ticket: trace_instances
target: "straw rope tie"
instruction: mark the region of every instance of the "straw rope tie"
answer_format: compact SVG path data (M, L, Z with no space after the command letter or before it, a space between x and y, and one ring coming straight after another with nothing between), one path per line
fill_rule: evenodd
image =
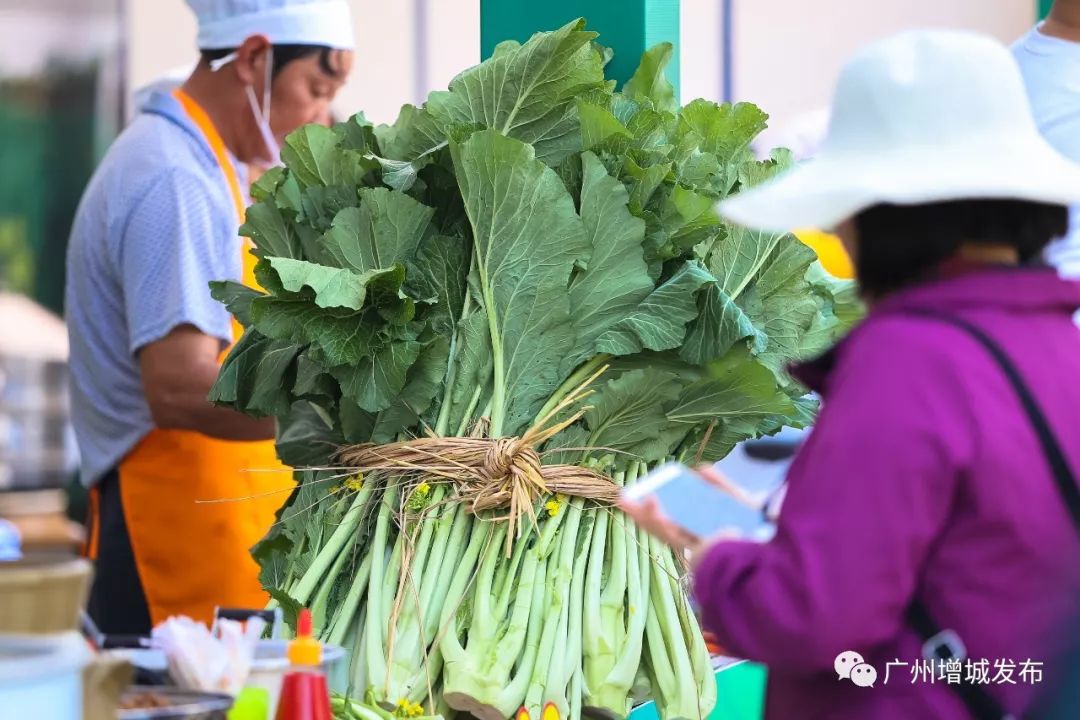
M495 482L517 479L531 479L542 478L543 473L541 459L534 449L519 438L499 438L492 441L479 472L484 479Z
M486 438L479 429L467 437L431 435L379 445L369 443L340 448L336 459L356 472L441 478L455 484L457 498L473 513L502 509L508 510L506 515L487 519L509 520L508 542L515 528L520 532L518 520L522 514L529 514L535 523L536 504L543 496L552 493L575 497L603 504L612 504L617 500L619 488L609 477L591 468L562 464L545 465L536 449L581 418L587 408L580 405L589 394L587 387L606 371L604 366L563 397L519 437ZM575 413L569 410L579 405ZM555 420L562 413L563 419Z

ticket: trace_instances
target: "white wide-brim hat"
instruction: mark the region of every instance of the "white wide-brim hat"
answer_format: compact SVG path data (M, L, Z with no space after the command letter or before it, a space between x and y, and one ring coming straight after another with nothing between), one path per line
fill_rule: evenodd
M817 157L759 186L743 191L719 204L721 214L744 226L777 231L808 227L828 229L863 210L881 203L911 205L966 199L1014 199L1066 205L1080 203L1080 167L1057 153L1039 134L1019 70L1009 51L995 40L975 33L945 30L910 31L876 43L855 55L843 69L835 93L827 136Z

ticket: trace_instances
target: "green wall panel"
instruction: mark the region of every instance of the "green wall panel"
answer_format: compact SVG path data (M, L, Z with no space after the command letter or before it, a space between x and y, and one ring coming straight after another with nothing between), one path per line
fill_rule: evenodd
M528 4L515 0L481 0L481 52L483 58L489 57L499 42L510 39L524 42L535 32L555 29L578 17L585 17L589 29L600 33L599 42L613 49L616 55L607 69L609 77L623 83L631 76L644 50L657 43L667 41L675 44L676 52L665 73L678 92L679 82L679 0L545 0Z
M767 669L761 665L749 662L741 662L716 673L717 704L707 720L763 720L767 678ZM654 703L650 702L633 710L628 720L659 720L659 714Z

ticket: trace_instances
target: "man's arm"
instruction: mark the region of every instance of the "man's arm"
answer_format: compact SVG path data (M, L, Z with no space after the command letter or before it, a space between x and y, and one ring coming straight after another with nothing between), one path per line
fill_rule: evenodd
M195 431L223 440L251 440L273 438L275 428L271 419L253 420L231 410L214 407L207 398L219 371L218 357L222 346L233 336L229 312L212 298L207 283L219 279L239 279L241 272L241 246L232 223L232 210L198 172L181 164L165 169L139 200L126 224L118 252L129 337L129 350L139 363L143 391L157 427Z
M159 428L197 431L212 437L225 440L260 440L274 438L275 428L272 418L257 419L248 417L229 409L215 407L207 400L207 396L218 375L219 340L203 333L193 326L186 324L172 329L166 336L145 346L138 354L144 392L155 423Z

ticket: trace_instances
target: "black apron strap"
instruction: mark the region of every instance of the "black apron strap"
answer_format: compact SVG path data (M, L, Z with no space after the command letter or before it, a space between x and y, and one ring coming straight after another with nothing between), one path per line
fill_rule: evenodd
M99 536L94 575L87 603L87 612L104 635L121 635L149 637L152 627L150 613L139 574L123 508L119 474L114 468L97 483L99 501L97 519Z
M949 324L963 331L979 343L994 360L1014 390L1034 431L1052 474L1056 486L1076 529L1080 532L1080 489L1063 452L1043 412L1015 365L999 345L982 330L964 319L933 311L925 310L912 313ZM942 630L921 601L916 599L909 608L906 621L924 641L923 650L924 659L938 662L948 660L965 660L966 650L960 638L951 630ZM1008 720L1013 717L980 685L965 682L950 685L976 720Z

